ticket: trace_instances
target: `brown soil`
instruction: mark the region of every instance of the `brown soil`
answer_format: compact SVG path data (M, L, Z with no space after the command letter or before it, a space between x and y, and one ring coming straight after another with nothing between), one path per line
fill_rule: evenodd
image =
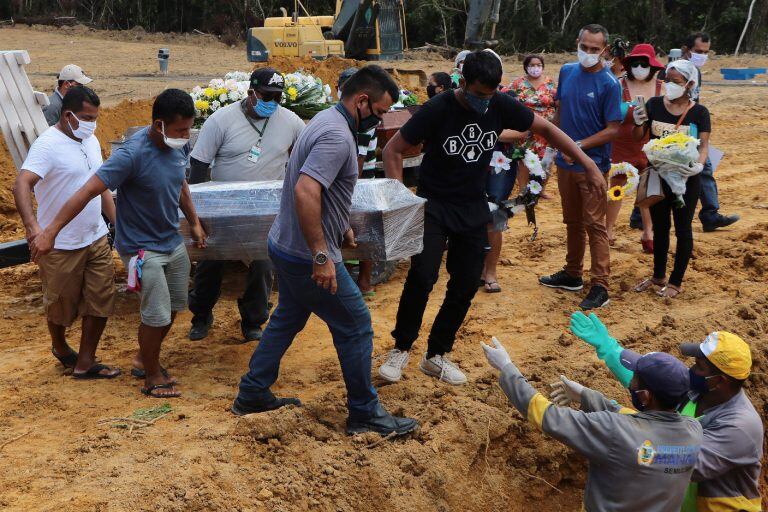
M466 370L470 382L459 389L440 384L420 373L413 360L401 384L376 383L387 409L418 418L423 426L418 436L372 446L376 437L348 438L342 433L345 416L343 382L327 328L313 317L285 357L275 393L300 397L306 407L237 419L227 411L254 346L239 344L238 318L234 302L242 287L242 273L228 276L210 338L196 344L185 339L191 315L182 312L163 350L163 362L179 380L184 398L169 401L174 411L150 427L130 431L99 424L99 419L128 416L137 408L162 404L139 395L139 382L126 375L110 382L78 382L65 375L51 357L42 313L39 277L33 264L0 270L0 508L11 510L194 511L198 510L281 511L434 510L555 512L577 510L584 481L585 459L537 432L507 404L482 356L478 343L499 336L532 383L542 391L562 373L626 402L627 396L587 347L567 332L568 317L581 297L538 287L535 277L559 269L564 257L564 232L556 186L549 187L556 199L542 202L538 211L541 230L538 241L529 243L530 229L516 218L506 234L499 279L504 292L492 296L479 292L457 341L453 357ZM673 302L629 291L632 285L650 272L651 258L640 253L639 234L626 228L629 207L623 209L613 253L613 303L599 314L616 337L635 350L673 350L678 342L699 339L712 330L725 329L739 333L752 344L756 368L746 388L761 414L768 413L766 342L768 335L768 247L768 187L764 178L768 169L768 102L764 87L705 87L704 102L713 109L714 143L728 154L717 174L723 210L742 214L742 220L728 230L705 234L695 221L696 248L683 295ZM79 56L100 79L98 89L141 100L103 109L98 135L104 144L127 127L148 120L148 98L158 92L125 74L148 63L126 57L157 45L107 42L112 54L102 54L104 37L78 36L72 46L61 34L18 29L0 31L0 47L26 47L46 74ZM100 358L129 372L138 319L136 298L122 291L100 347ZM375 331L375 368L391 345L390 335L407 265L403 264L369 304ZM0 215L13 219L10 225L0 216L0 235L4 240L20 237L9 191L15 171L5 150L0 153ZM220 75L230 69L247 69L239 50L191 45L205 72ZM424 338L446 288L442 275L427 311ZM448 69L450 62L407 62L414 69ZM80 328L73 325L69 337L76 346ZM767 59L742 61L765 66ZM426 347L420 339L415 357ZM514 60L505 67L516 74ZM177 83L177 76L157 84ZM717 68L732 61L717 59Z

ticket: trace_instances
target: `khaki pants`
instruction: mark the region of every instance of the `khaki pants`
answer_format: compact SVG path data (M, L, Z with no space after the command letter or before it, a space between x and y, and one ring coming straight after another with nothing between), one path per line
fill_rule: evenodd
M112 313L115 299L114 268L111 249L105 236L90 245L77 250L61 250L55 249L43 257L39 263L39 268L43 289L43 303L48 321L54 324L67 327L79 316L109 317Z
M558 186L561 197L564 222L567 228L567 250L565 270L570 276L577 277L582 276L587 237L589 241L591 260L590 276L592 285L599 285L608 288L608 280L610 272L610 256L606 225L607 194L596 194L589 190L585 173L570 171L558 168Z

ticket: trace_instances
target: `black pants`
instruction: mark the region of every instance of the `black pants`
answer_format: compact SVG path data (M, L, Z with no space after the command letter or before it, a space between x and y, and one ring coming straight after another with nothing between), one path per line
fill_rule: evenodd
M700 193L701 185L700 175L696 175L687 179L684 197L685 206L677 208L675 204L676 197L671 191L666 182L662 179L662 186L665 196L663 200L650 208L653 226L654 238L654 278L659 279L665 278L670 239L671 226L670 215L673 219L677 241L674 260L673 270L669 278L669 283L676 286L681 286L683 278L692 254L693 248L692 222Z
M443 253L448 246L446 267L450 276L444 301L434 321L428 340L428 357L438 354L443 354L451 351L457 331L463 322L478 287L478 282L482 272L487 241L487 228L486 223L471 231L461 232L452 231L438 217L427 214L425 218L423 251L411 258L411 264L399 305L395 330L391 333L399 350L409 350L418 336L429 295L438 278Z
M252 261L249 266L244 293L238 301L238 305L243 328L257 328L266 322L269 317L269 297L272 287L273 279L271 262L267 260ZM192 324L207 322L220 295L226 261L202 261L197 263L195 271L193 288L189 294L189 308L193 315Z

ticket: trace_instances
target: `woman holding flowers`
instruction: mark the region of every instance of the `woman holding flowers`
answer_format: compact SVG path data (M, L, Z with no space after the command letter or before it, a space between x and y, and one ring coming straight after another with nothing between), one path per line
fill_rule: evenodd
M670 62L666 69L666 96L650 98L644 108L638 107L633 110L634 138L639 140L648 135L653 139L661 139L669 136L676 141L680 139L681 149L685 144L685 139L691 137L699 140L697 161L691 162L686 172L685 190L681 202L665 180L661 180L665 198L650 208L654 237L654 253L653 276L636 285L635 291L642 292L654 287L660 288L658 294L663 297L674 298L682 292L682 283L693 249L692 222L701 187L699 175L707 158L711 128L709 110L691 100L691 91L696 89L698 84L698 73L696 67L686 59ZM677 241L673 270L667 282L665 275L671 228L670 215L674 222Z
M646 99L663 95L664 91L663 81L656 79L656 74L665 67L656 59L654 46L647 44L637 44L623 60L623 66L627 74L619 79L622 89L622 102L621 106L624 117L618 137L613 141L611 159L613 164L628 163L640 171L648 167L648 161L642 150L644 143L648 141L647 133L640 141L633 138L633 111L637 103L637 98L642 97ZM621 199L608 201L606 224L609 242L612 246L615 240L614 228L622 203ZM653 235L649 209L645 208L640 210L642 215L643 231L641 238L644 252L653 253ZM619 174L611 178L609 187L622 186L628 181L626 175Z

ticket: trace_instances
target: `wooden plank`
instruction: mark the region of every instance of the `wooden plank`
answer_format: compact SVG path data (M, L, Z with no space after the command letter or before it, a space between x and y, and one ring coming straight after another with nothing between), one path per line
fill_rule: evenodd
M5 118L3 111L0 108L0 131L3 135L4 139L15 164L19 170L26 156L26 152L22 154L19 151L17 146L12 138L12 131L8 122ZM0 104L3 102L0 98Z
M48 96L45 93L37 91L34 91L34 93L35 99L37 103L41 108L49 105L50 103Z
M10 78L10 73L6 62L3 55L0 55L0 110L2 110L5 121L5 127L4 136L8 146L14 146L15 154L25 158L28 147L24 139L23 128L14 104L14 100L12 94L16 84ZM19 168L22 162L15 159L16 166Z
M30 81L22 64L29 64L31 61L26 51L14 51L14 55L18 64L17 66L11 66L11 71L19 91L26 106L27 111L34 125L35 131L35 139L40 135L48 128L48 124L42 111L42 109L35 97L35 93L33 89Z
M27 149L30 147L39 134L31 113L36 110L41 111L40 107L35 102L31 85L28 81L25 82L18 72L19 66L14 53L6 52L1 56L5 61L6 65L6 69L0 69L0 73L6 73L3 79L12 99L14 108L20 121Z

